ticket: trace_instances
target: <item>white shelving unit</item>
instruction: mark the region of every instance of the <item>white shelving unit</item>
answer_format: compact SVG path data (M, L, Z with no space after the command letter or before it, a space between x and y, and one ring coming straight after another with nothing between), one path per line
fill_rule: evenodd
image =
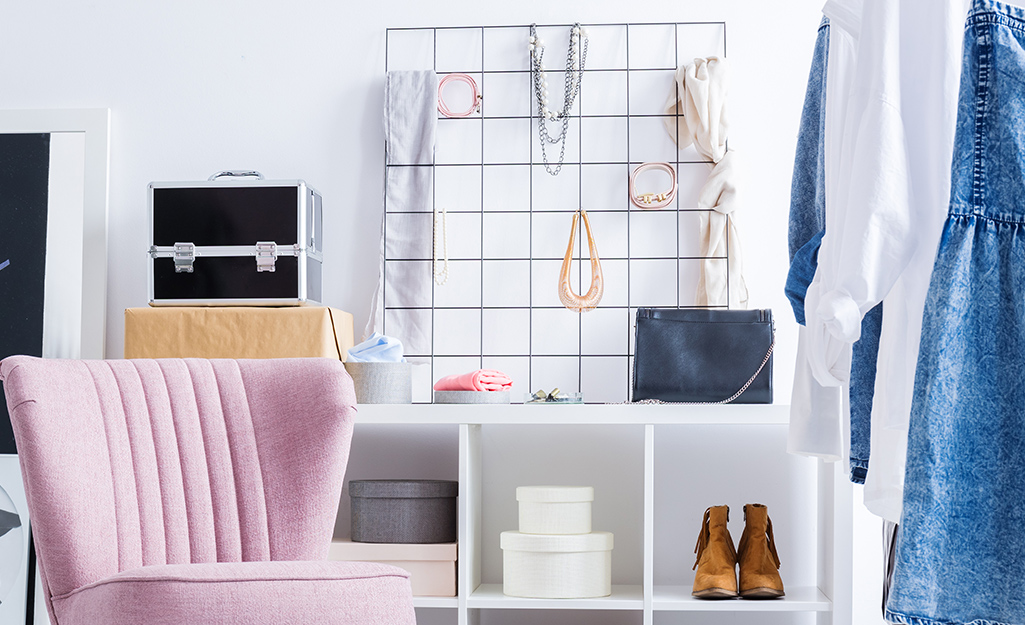
M429 621L475 625L489 621L492 611L522 610L561 611L613 611L643 625L690 622L687 613L702 613L702 623L715 621L714 613L751 615L789 613L806 615L792 622L838 625L851 625L852 498L845 467L787 455L783 446L790 409L784 405L678 406L661 405L485 406L435 405L360 405L353 450L361 443L390 446L386 440L422 437L423 428L440 428L444 438L458 431L459 529L458 596L454 598L415 598L417 609L432 609ZM549 600L505 597L501 582L501 554L497 547L497 530L515 528L514 505L507 490L524 472L543 473L547 462L560 472L571 466L573 483L594 473L596 484L595 529L616 529L611 597L579 600ZM737 542L742 524L741 495L771 489L778 547L784 559L785 598L768 601L700 601L691 597L687 579L694 558L689 549L700 526L700 510L723 502L731 505L731 530ZM721 482L709 485L702 467L719 458L725 463ZM382 456L383 449L374 449L351 461L349 473L368 477L358 464ZM600 517L597 511L601 498L614 499L619 509ZM609 465L622 468L624 482L608 481ZM455 454L455 444L434 451L443 454ZM376 429L386 434L370 439L361 436ZM799 527L787 533L779 518ZM737 440L736 454L721 453Z

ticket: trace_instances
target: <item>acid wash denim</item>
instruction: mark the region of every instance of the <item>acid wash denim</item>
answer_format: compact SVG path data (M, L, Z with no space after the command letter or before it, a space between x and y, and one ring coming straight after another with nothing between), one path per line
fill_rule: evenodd
M817 267L818 250L825 231L825 156L824 151L826 90L829 38L829 21L824 17L818 31L801 120L792 183L788 243L791 264L784 289L799 324L805 325L804 299ZM867 473L870 450L870 424L882 314L881 303L867 314L862 322L861 339L854 345L850 385L850 412L851 440L850 457L851 481L863 484Z
M1025 619L1025 321L1025 10L989 0L975 0L967 21L952 172L951 200L926 300L909 431L903 514L898 535L894 580L886 611L887 621L917 625L1022 625Z

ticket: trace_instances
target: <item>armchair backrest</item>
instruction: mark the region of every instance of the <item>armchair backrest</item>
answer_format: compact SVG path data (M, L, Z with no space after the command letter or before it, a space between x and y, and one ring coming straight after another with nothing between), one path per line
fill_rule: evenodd
M234 360L127 360L95 361L49 360L15 355L0 362L0 369L15 434L39 563L49 599L124 570L158 564L276 560L321 560L327 557L351 439L355 400L351 381L340 362L327 359Z

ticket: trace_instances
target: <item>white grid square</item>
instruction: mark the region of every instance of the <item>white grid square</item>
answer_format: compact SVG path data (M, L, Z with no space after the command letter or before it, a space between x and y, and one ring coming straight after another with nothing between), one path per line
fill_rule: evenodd
M481 29L459 28L438 29L436 37L436 71L441 72L450 72L467 73L480 72L483 68L483 33Z
M628 130L628 118L586 118L581 121L583 134L581 139L582 145L583 163L623 163L627 162Z
M433 29L426 28L424 29L396 30L387 30L387 67L389 71L404 70L419 70L434 69L435 38Z
M632 258L677 258L677 212L673 210L638 210L630 213L630 248Z
M626 306L628 302L628 270L629 260L603 260L601 263L604 281L604 294L598 307L609 306ZM590 272L589 266L585 266L587 272L585 276L589 282Z
M530 232L531 215L527 213L484 213L483 218L483 259L498 259L511 258L530 259Z
M692 63L695 58L703 58L713 56L726 56L725 41L725 24L721 23L699 24L691 24L681 23L676 26L677 32L677 65L686 65Z
M435 199L439 210L443 208L448 212L465 211L480 211L481 205L482 166L448 166L435 168Z
M481 310L449 309L435 309L434 314L434 352L436 356L453 355L462 356L480 354L481 344Z
M707 261L701 260L679 260L679 274L680 306L696 306L697 290L700 274L702 264ZM711 261L717 263L725 263L725 261Z
M486 119L484 123L484 164L527 164L530 159L530 144L522 140L530 131L530 121L526 119Z
M575 211L580 205L580 177L581 166L577 164L564 166L558 176L552 176L540 165L532 166L532 182L531 187L532 209L535 214L545 211ZM567 234L569 226L566 226Z
M584 355L610 355L625 354L628 347L628 331L630 322L627 308L600 308L581 314L581 340L580 353Z
M580 106L583 115L627 115L627 71L593 71L586 73L581 85Z
M564 308L542 309L535 308L531 310L531 332L530 341L531 353L535 355L573 355L579 353L579 342L580 314Z
M678 286L677 267L678 260L654 260L641 259L631 260L630 283L630 304L634 306L655 307L671 307L677 305L677 290Z
M697 208L699 195L711 172L712 165L704 163L682 163L677 167L678 177L678 191L677 195L680 208Z
M658 161L671 163L677 161L677 147L668 131L664 120L673 118L663 117L641 117L629 119L629 128L630 160L635 163Z
M604 260L616 258L624 259L628 257L628 214L624 212L596 212L588 211L588 216L595 242L600 258ZM586 243L579 247L579 254L586 258L588 251ZM578 239L582 234L586 240L586 234L581 225L581 232L578 232Z
M484 168L483 190L484 206L484 211L520 211L529 212L531 208L531 167L523 165L495 165Z
M475 260L481 258L481 213L452 213L445 216L447 227L448 253L449 259L460 259ZM430 242L432 229L424 229L423 237Z
M562 144L545 144L545 152L542 151L538 133L538 120L535 116L531 122L530 142L532 155L531 162L536 165L543 165L545 153L551 168L554 172L559 162L559 156ZM580 119L575 117L568 120L568 128L565 143L565 154L563 162L568 164L580 162ZM546 126L548 133L553 139L559 136L562 126L562 122L548 122Z
M534 103L534 96L529 73L498 73L486 75L482 89L484 113L486 117L525 117L531 115Z
M516 309L485 309L482 314L482 342L483 354L498 356L506 355L510 356L525 355L531 353L530 347L531 327L530 309L524 308Z
M651 25L629 25L629 63L631 69L673 69L677 66L676 51L677 44L676 37L676 27L672 24L655 24Z
M628 399L629 366L627 356L618 357L583 357L580 362L581 378L581 391L585 402L593 403L602 402L622 402Z
M491 71L529 70L529 53L528 49L529 27L486 27L484 31L484 71Z
M585 70L614 69L627 69L626 43L627 39L627 27L623 25L595 25L585 27L589 38L587 57L585 63Z
M666 103L671 94L675 93L676 89L675 70L651 70L649 71L629 71L629 112L631 116L648 115L664 115Z
M531 302L531 294L530 290L531 280L531 261L527 260L514 261L504 260L486 260L482 262L483 282L482 302L484 307L529 307Z
M560 259L564 257L569 241L573 218L572 213L536 213L532 215L531 226L531 256L536 259ZM579 225L574 247L574 256L579 255L581 247ZM586 243L586 234L584 238Z
M579 357L554 357L534 356L531 362L531 381L529 389L542 389L549 391L558 388L565 392L576 392L579 388Z
M627 165L602 165L589 164L580 166L581 176L581 205L590 212L604 210L625 210L629 208L628 189L628 179L630 170Z
M702 215L706 214L705 211L679 211L679 254L681 258L696 257L700 255L700 247L701 235L700 224Z
M443 118L438 120L436 136L435 159L437 164L454 164L469 165L482 163L482 121L478 116L469 118Z
M434 285L434 306L439 308L448 307L479 307L482 301L481 268L481 262L476 260L467 260L463 261L450 261L447 281L442 285Z

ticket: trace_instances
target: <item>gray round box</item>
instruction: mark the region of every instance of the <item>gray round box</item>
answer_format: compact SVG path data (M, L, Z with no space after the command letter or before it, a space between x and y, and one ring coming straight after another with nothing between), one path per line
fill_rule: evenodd
M457 542L457 514L456 497L458 493L458 482L442 480L352 480L349 484L351 507L351 541L356 542L385 543L440 543Z
M408 362L345 362L344 366L352 379L358 404L412 404L412 364Z

